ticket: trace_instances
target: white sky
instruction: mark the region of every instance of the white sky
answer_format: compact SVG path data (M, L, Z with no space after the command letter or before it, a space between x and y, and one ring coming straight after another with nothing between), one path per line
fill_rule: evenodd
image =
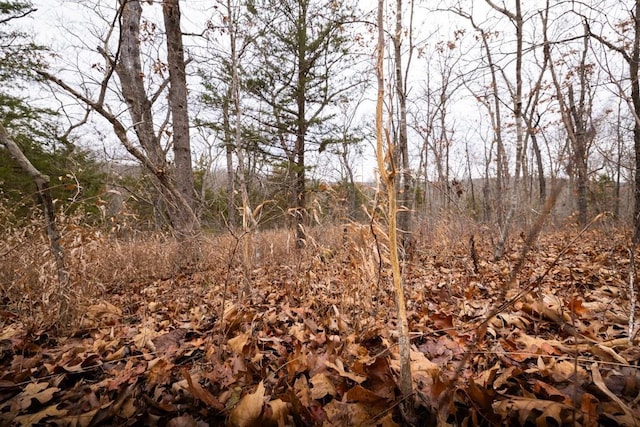
M103 32L107 24L96 19L96 14L90 5L105 4L106 9L116 4L117 0L102 1L42 0L32 0L39 11L33 15L30 22L39 41L52 46L53 50L61 53L51 61L67 71L62 73L72 80L79 70L86 72L88 67L100 60L95 50L99 34ZM467 27L467 35L471 32L465 22L447 13L427 11L426 8L453 1L417 1L414 22L414 41L425 47L426 56L414 55L408 82L410 106L420 112L423 108L414 104L422 99L427 77L437 86L437 65L432 54L436 42L451 40L453 32L459 28ZM481 171L487 136L491 134L486 114L465 90L461 89L450 103L449 126L454 130L451 165L452 177L462 178L466 173L464 161L464 148L468 145L475 163L472 173L476 175ZM469 12L473 9L477 22L499 32L504 44L500 49L509 54L513 49L514 30L482 1L461 0ZM209 18L219 23L219 13L213 9L214 0L190 0L181 2L183 17L183 30L198 32ZM359 179L372 179L375 163L371 146L364 142L364 155L353 164ZM460 58L456 58L466 72L472 71L480 49L470 41L457 49L465 49L465 54ZM373 80L368 102L364 102L360 115L360 122L373 123L373 99L376 93ZM528 0L522 4L530 16L544 6L544 0ZM422 141L412 132L410 143L416 158ZM507 57L504 63L507 76L512 72L513 60ZM361 7L373 10L376 2L370 0L361 2ZM526 31L529 36L540 32L536 26L527 26ZM530 64L527 69L533 80L536 71L536 67ZM375 40L373 35L364 33L370 38L372 59ZM108 135L110 130L99 123L96 128ZM494 60L502 62L500 50L496 50ZM161 17L156 6L156 21L161 24ZM78 51L70 46L85 46L85 51ZM396 3L387 1L387 7L390 11ZM154 9L143 2L146 12ZM408 12L405 10L405 24L408 23ZM525 92L531 83L525 80ZM508 149L513 152L513 145L508 143ZM534 58L528 53L527 62ZM194 140L194 147L202 147ZM417 159L412 166L417 168ZM513 1L507 1L509 8Z

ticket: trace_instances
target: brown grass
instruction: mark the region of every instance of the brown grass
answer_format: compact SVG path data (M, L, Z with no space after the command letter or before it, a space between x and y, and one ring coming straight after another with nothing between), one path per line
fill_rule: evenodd
M131 300L127 295L149 292L147 303L157 296L148 289L163 284L162 299L185 298L193 305L204 304L219 317L223 298L228 307L236 301L243 278L240 239L230 234L206 235L196 241L180 243L166 234L141 233L123 240L98 229L91 229L67 223L62 232L70 283L64 294L71 308L69 328L78 327L88 306L103 300L122 304L125 312L135 312L139 307L127 307ZM268 302L269 298L262 290L275 283L286 293L309 296L310 301L320 297L343 312L351 313L355 322L366 322L379 313L393 313L392 298L387 265L385 236L377 229L373 235L370 225L352 224L311 227L305 250L296 250L294 234L288 230L271 230L258 232L253 237L252 252L254 256L250 280L253 288L250 302ZM56 314L60 305L55 267L44 232L35 221L29 225L5 230L0 241L0 296L2 303L2 325L19 322L36 331L62 327ZM468 240L474 234L482 274L490 276L495 281L506 276L524 240L515 233L511 242L512 251L501 262L489 262L492 251L492 231L463 218L449 217L433 222L419 223L414 231L418 244L405 270L407 285L424 287L426 292L438 292L440 283L420 282L426 271L441 271L443 280L456 280L455 285L463 287L475 278ZM452 268L456 270L456 275L447 276Z

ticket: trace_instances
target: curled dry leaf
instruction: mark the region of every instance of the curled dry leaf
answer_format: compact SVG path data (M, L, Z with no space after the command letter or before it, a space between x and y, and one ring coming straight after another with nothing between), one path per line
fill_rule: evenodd
M156 350L155 343L154 345L153 340L158 334L152 329L148 327L144 326L139 331L139 333L134 336L134 343L138 349L142 349L146 348L154 353Z
M182 367L181 372L187 381L189 390L193 395L195 397L210 407L214 408L216 410L221 411L224 409L224 405L208 391L201 386L198 381L194 381L191 375L186 367Z
M244 347L248 341L250 334L247 332L240 334L233 338L228 341L227 344L232 351L237 355L241 355Z
M311 397L317 400L321 399L328 395L334 397L337 393L335 387L333 383L325 373L319 373L315 375L310 379L312 386L311 391Z
M336 359L335 363L330 362L325 360L325 365L330 368L334 369L338 372L340 376L351 379L353 381L359 384L366 380L366 377L345 371L343 362L339 359Z
M637 420L636 414L618 397L610 391L606 385L598 368L598 363L594 362L591 366L591 370L594 384L598 387L598 389L609 397L613 401L617 404L624 413L625 424L631 425L635 425L635 420Z
M229 425L235 427L245 427L258 426L263 411L265 390L262 380L258 385L257 389L252 393L245 395L231 412L228 421Z
M493 403L493 408L496 413L502 416L507 420L511 419L512 415L517 415L517 420L522 426L533 421L536 425L543 426L550 425L550 423L557 425L567 425L566 423L570 422L574 407L557 402L532 398L511 397L510 399L498 401Z
M51 405L37 412L37 413L18 416L14 419L14 423L21 426L32 426L40 423L48 418L55 418L63 416L67 414L67 410L61 410L57 408L57 405Z

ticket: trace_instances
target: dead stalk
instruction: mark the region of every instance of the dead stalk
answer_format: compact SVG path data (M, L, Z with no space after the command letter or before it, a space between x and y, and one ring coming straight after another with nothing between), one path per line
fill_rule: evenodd
M376 110L376 154L380 179L386 189L388 200L388 228L390 257L396 301L398 334L400 358L400 389L403 399L406 399L400 407L404 410L405 420L412 421L414 410L413 400L409 398L413 392L410 359L410 344L406 308L398 249L397 222L398 209L395 188L395 179L396 173L393 156L393 147L387 131L383 129L384 75L383 61L384 57L384 33L383 20L384 0L378 0L377 16L378 32L377 57L377 66L378 88ZM383 138L386 138L387 148L385 153ZM387 162L391 170L387 170Z
M628 334L629 342L632 343L634 335L635 313L636 304L635 287L635 251L633 245L628 249L630 261L629 274L629 289L630 307L630 311L628 323Z

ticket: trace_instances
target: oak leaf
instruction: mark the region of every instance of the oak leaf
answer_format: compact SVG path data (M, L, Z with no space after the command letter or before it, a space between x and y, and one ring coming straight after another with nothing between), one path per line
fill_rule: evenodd
M239 402L231 412L228 421L228 425L236 427L245 427L258 426L263 411L265 390L262 380L258 385L257 389L252 393L243 396Z

